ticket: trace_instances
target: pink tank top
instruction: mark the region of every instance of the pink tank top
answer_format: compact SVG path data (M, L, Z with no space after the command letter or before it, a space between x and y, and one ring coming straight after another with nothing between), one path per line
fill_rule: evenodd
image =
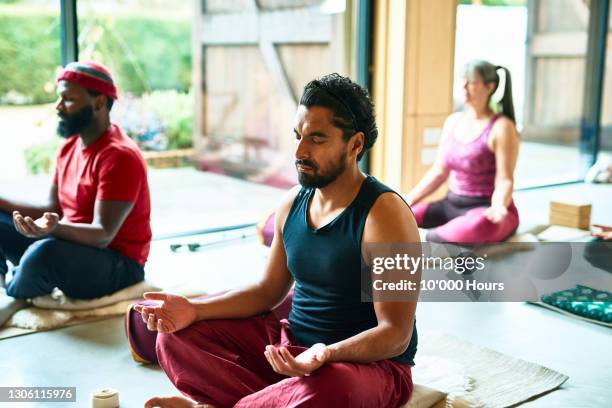
M493 192L494 188L496 169L495 155L490 150L487 145L487 141L491 130L495 122L501 115L494 115L478 137L472 141L467 143L463 143L457 140L455 136L455 130L456 122L451 130L450 135L445 139L444 148L444 165L450 172L449 190L454 193L460 195L478 197L491 196Z

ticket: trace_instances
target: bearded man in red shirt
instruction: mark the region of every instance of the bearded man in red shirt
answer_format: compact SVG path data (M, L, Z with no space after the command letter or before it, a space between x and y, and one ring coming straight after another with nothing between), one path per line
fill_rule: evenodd
M57 157L57 163L48 201L45 205L22 203L0 196L0 284L4 285L8 259L15 266L12 276L0 301L0 325L19 307L25 304L25 299L47 294L57 287L71 298L88 299L110 294L144 279L144 265L148 256L151 238L150 219L150 197L145 163L136 144L115 124L110 122L110 111L117 96L117 88L109 70L100 64L93 62L74 62L67 65L57 77L58 100L55 106L59 117L58 133L66 139Z

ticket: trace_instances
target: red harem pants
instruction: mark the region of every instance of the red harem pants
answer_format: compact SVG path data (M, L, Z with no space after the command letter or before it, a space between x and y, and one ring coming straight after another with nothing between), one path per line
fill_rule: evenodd
M158 334L156 350L159 363L175 386L192 399L218 407L293 407L342 408L375 407L386 408L397 407L407 402L413 388L410 366L384 360L368 364L334 362L326 364L306 377L288 377L275 373L264 356L265 345L285 345L294 357L306 349L292 341L286 319L280 320L272 313L245 319L229 319L201 321L181 331L170 334Z

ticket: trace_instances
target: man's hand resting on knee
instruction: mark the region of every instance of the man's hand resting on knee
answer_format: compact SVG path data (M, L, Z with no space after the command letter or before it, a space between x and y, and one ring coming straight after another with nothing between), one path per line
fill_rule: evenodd
M308 375L326 363L330 355L330 351L325 344L317 343L294 358L286 347L277 347L272 345L268 345L264 353L266 358L276 373L294 377Z
M592 236L601 239L605 241L612 241L612 226L608 226L599 224L593 224L593 227L600 229L601 230L592 232Z
M24 216L18 211L13 211L13 220L16 230L23 235L29 238L40 238L50 234L55 230L59 222L59 214L51 212L46 212L39 219L35 220L28 216Z
M186 297L178 295L168 294L161 292L149 292L144 294L144 299L151 300L162 301L159 305L152 306L136 305L133 308L140 313L149 330L164 333L172 333L187 327L196 321L196 311L195 307Z

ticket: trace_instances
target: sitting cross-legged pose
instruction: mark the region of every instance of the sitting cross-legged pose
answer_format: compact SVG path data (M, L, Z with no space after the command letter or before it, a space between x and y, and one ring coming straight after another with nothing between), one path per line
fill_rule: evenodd
M516 128L512 98L510 73L507 69L484 61L473 61L466 66L464 84L465 109L451 115L444 122L441 141L436 161L420 181L405 197L413 210L419 227L428 229L426 237L427 241L471 244L500 242L511 236L518 226L519 220L518 212L512 200L513 184L513 175L518 154L519 138ZM500 113L494 113L490 106L491 97L500 84L499 70L504 70L505 83ZM447 197L439 201L428 203L422 201L450 177Z
M2 295L2 324L19 303L23 305L25 299L51 293L56 286L71 298L88 299L110 294L144 280L144 265L148 256L151 238L150 219L150 201L146 165L136 144L116 125L110 122L110 110L117 97L117 90L110 72L102 65L92 62L74 62L67 65L57 77L57 90L59 97L55 107L59 118L58 133L66 139L59 152L48 202L39 206L0 197L0 280L4 287L8 260L15 266L12 277L6 286L6 295Z
M349 79L334 73L310 82L306 86L297 111L293 135L296 141L295 162L301 186L292 189L277 211L274 238L266 271L259 283L210 298L196 300L163 293L147 293L145 299L160 301L155 305L135 305L149 329L158 331L156 349L158 362L175 385L185 396L155 397L146 402L145 407L336 407L398 407L408 400L413 388L411 370L416 352L415 301L386 302L375 298L373 302L361 302L361 254L366 243L419 243L418 228L408 206L398 194L358 168L358 161L378 137L372 105L366 91ZM286 321L270 311L285 298L295 282L291 311Z

